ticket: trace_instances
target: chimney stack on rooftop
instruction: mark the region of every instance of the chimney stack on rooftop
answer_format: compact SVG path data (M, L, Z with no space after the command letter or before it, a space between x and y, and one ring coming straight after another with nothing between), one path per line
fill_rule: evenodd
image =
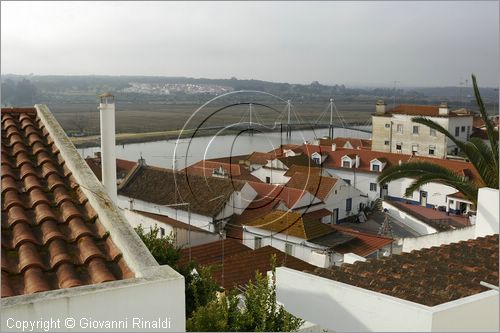
M376 105L376 114L379 115L385 114L386 110L386 104L384 100L380 99L378 99Z
M449 108L447 103L446 102L442 102L439 107L439 115L448 115L449 113Z
M332 151L336 151L336 144L334 143L332 143L331 149Z
M109 93L104 93L99 96L100 100L99 108L100 112L101 150L102 182L106 191L113 202L117 204L117 189L116 166L116 156L115 147L116 143L115 134L115 100L113 95Z

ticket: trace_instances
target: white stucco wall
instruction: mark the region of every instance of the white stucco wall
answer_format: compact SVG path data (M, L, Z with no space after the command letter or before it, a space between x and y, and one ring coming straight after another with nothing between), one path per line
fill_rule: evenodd
M476 226L476 237L495 234L499 233L499 189L484 188L480 188L478 196L478 203L476 221L475 228Z
M167 207L135 199L133 199L131 208L130 198L120 195L118 197L118 207L125 209L132 209L168 216L175 219L192 225L211 232L214 232L213 218L206 216L201 215L191 212L190 217L187 211L180 209L176 209L172 207Z
M402 211L387 202L387 201L383 201L382 205L383 209L387 209L389 215L418 233L422 235L426 235L436 233L437 230L428 225L414 217Z
M171 331L180 332L185 331L184 288L184 279L171 273L172 269L168 266L156 267L158 271L147 278L138 278L52 291L25 296L15 296L2 300L1 327L2 332L20 332L21 330L10 327L15 321L49 319L60 320L59 328L53 326L50 331L94 332L113 331ZM160 319L171 323L167 329L141 328L133 325L134 318L141 318L152 321ZM112 330L107 330L99 327L89 328L84 326L89 320L98 321L102 323L106 321L123 321L127 323L127 327L122 327ZM75 319L75 328L67 327L64 323L67 318ZM162 275L173 276L170 278L161 278ZM34 331L44 331L42 328Z
M287 170L273 169L266 167L262 167L250 173L264 183L268 183L266 181L266 177L270 177L270 183L273 184L283 184L287 183L290 178L291 177L284 176Z
M319 245L310 243L300 238L292 236L287 236L284 234L278 234L262 229L253 227L245 226L243 230L243 244L253 249L255 248L255 237L261 237L261 246L271 246L285 253L285 246L287 243L292 245L292 256L319 267L330 267L331 265L330 255L323 252L328 248Z
M408 199L408 200L420 202L420 191L424 191L427 192L427 204L438 206L447 206L446 196L453 193L457 192L457 190L449 186L441 184L435 183L430 183L422 186L419 191L415 191L411 197L405 197L404 195L406 188L410 186L414 179L407 178L403 178L399 180L393 181L389 184L389 196L400 198Z
M219 235L215 233L195 231L197 230L191 230L190 239L188 235L189 231L190 230L182 228L177 228L170 225L129 210L125 208L123 211L124 215L131 226L135 228L141 225L146 232L155 226L165 228L165 235L169 235L172 234L175 238L175 245L178 247L187 247L190 240L191 246L196 246L219 240ZM162 235L158 234L158 238Z
M444 245L461 241L464 241L475 238L475 226L471 226L463 228L434 233L417 237L411 237L403 238L398 240L398 245L402 247L402 252L410 252L414 250L419 250L423 248L429 248L433 246L437 246Z
M276 271L277 287L277 298L289 312L303 319L333 330L349 332L358 331L420 331L424 332L435 331L498 331L498 291L489 291L436 306L430 307L324 278L280 266Z
M377 184L377 191L370 191L370 183L377 183L377 178L379 174L377 173L360 172L359 170L351 169L339 169L327 168L328 172L342 179L349 179L352 186L361 191L361 193L368 195L368 200L372 201L380 197L380 186L381 185Z

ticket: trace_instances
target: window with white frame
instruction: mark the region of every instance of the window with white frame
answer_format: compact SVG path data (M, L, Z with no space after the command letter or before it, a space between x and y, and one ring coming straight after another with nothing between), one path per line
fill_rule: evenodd
M257 237L254 238L254 249L258 249L261 248L262 244L262 239L263 238L255 236Z
M418 144L413 144L412 147L412 153L414 153L418 152L418 148L419 148Z
M403 124L397 124L397 132L402 134L403 132Z
M389 140L385 140L384 143L384 145L389 145L390 144Z
M388 123L386 123L385 126L385 128L390 128L390 124Z
M377 190L377 183L370 183L370 191L372 191L376 192Z
M396 150L401 151L402 149L402 143L396 143Z
M417 125L413 126L413 130L412 133L418 135L419 133L419 126L415 126Z
M372 171L378 171L376 172L380 171L380 165L377 163L372 163Z
M351 161L349 160L343 160L342 163L342 167L347 168L351 168Z
M293 255L293 245L289 243L286 243L285 246L285 253L289 255Z

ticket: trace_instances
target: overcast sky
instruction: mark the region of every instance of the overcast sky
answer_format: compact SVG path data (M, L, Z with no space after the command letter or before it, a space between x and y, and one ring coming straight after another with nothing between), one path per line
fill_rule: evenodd
M481 86L499 86L499 1L481 2L450 1L444 2L257 2L179 2L3 2L1 6L1 73L144 75L225 78L233 77L295 83L309 83L314 80L327 84L342 83L349 85L391 85L394 80L400 81L399 86L420 86L457 85L475 72Z

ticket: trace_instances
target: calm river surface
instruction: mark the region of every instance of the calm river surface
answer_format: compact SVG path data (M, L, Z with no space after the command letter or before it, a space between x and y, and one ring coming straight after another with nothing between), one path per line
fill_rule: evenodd
M170 168L174 167L174 160L173 155L177 156L176 160L175 167L180 169L192 164L202 159L241 155L251 153L255 151L266 152L278 148L281 142L281 137L280 133L255 133L252 137L246 133L239 136L233 135L216 136L204 137L200 136L192 139L170 140L166 140L153 142L118 145L116 147L116 152L117 158L136 161L142 156L148 165ZM323 129L311 130L293 131L291 140L286 140L285 133L283 133L282 144L291 143L301 144L316 137L322 137L328 135L328 128ZM334 129L334 137L347 136L357 138L370 138L370 134L353 130L345 129ZM101 151L99 147L77 149L83 157L93 156L95 152Z

